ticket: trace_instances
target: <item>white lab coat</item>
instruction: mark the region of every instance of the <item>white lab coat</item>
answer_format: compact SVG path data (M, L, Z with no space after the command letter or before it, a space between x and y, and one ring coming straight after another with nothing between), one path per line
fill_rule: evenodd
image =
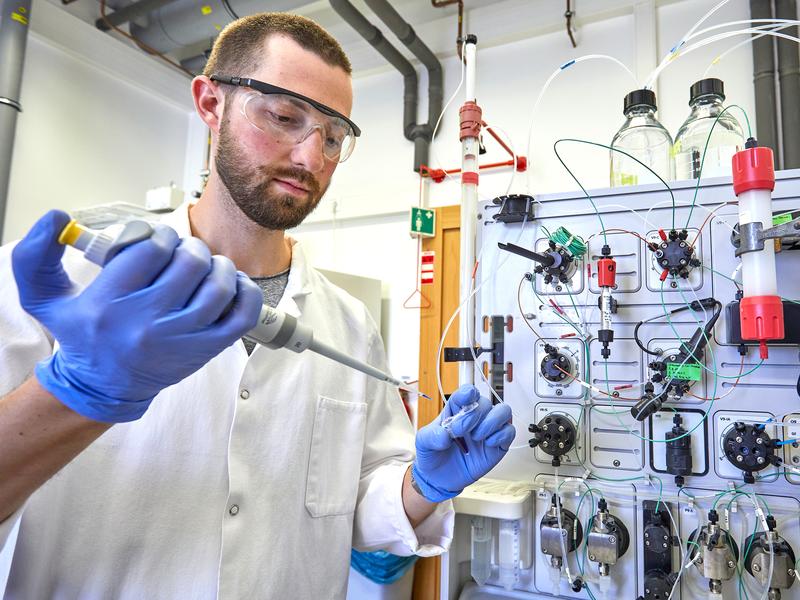
M400 555L437 555L450 547L454 515L450 501L443 504L414 530L406 518L401 498L402 478L413 455L413 432L395 389L315 354L257 348L249 358L240 340L191 376L160 393L141 420L114 426L35 493L21 510L0 525L0 548L21 518L5 599L155 599L224 598L317 599L345 597L351 545L362 550L384 549ZM380 337L364 306L308 266L300 245L294 242L289 282L279 307L312 327L316 336L381 369L388 369ZM10 246L0 247L0 396L30 377L36 362L52 353L52 337L20 308L10 266ZM71 248L63 261L74 280L86 285L98 270ZM164 220L183 237L190 234L186 204Z

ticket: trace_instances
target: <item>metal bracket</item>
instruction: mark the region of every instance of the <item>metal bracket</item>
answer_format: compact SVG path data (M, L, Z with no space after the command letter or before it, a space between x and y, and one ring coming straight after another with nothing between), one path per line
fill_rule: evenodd
M473 362L473 350L474 350L474 356L476 357L486 352L491 352L493 348L484 348L476 347L473 349L468 347L453 347L444 349L444 362Z
M800 231L800 217L790 221L764 230L761 222L753 222L740 225L738 235L734 233L731 240L736 249L735 254L737 257L749 252L758 251L764 249L764 240L788 237L796 237Z

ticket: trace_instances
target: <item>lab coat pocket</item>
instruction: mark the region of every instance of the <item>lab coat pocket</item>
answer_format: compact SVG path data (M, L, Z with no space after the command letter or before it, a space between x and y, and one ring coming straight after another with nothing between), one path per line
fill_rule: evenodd
M318 400L312 435L308 469L306 493L306 507L312 517L319 517L353 513L356 504L366 424L367 408L366 403L346 402L320 396Z

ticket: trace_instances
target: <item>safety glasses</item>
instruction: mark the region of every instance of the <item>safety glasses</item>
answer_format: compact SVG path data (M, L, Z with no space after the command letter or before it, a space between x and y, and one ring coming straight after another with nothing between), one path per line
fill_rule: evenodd
M318 130L321 137L323 155L329 160L336 162L344 162L352 153L356 139L361 133L360 129L348 118L337 111L305 96L280 87L252 79L213 74L209 79L225 84L248 88L253 91L246 94L242 106L242 112L251 125L263 132L272 134L279 143L300 144L310 136Z

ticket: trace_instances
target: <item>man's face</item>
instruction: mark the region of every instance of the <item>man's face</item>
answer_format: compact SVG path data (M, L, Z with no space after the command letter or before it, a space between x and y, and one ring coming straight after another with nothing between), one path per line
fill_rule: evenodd
M242 113L242 105L249 90L241 89L227 97L220 127L215 160L216 170L235 203L250 220L266 229L283 230L296 227L312 212L329 186L332 175L338 163L325 158L322 152L323 139L318 130L298 144L279 143L270 132L257 130ZM352 104L351 78L340 68L329 65L316 55L302 48L290 39L282 36L274 36L265 41L265 57L255 73L231 73L226 75L250 77L302 94L349 116Z

